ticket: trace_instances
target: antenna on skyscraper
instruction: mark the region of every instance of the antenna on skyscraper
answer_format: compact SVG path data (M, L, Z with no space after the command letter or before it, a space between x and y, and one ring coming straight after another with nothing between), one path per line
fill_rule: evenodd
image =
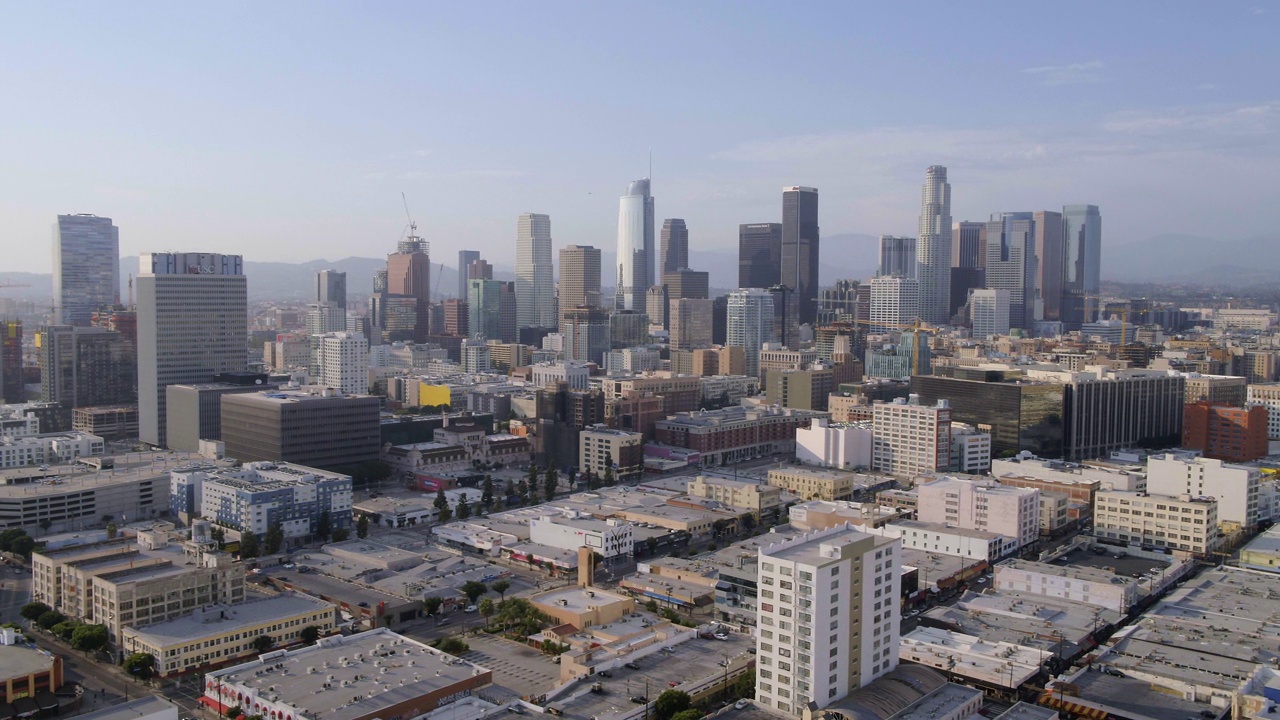
M649 168L648 177L652 183L652 147L649 150Z

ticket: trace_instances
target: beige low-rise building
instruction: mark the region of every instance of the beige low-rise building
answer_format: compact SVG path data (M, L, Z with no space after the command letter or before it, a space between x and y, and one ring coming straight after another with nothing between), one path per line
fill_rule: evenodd
M1139 585L1134 579L1119 575L1108 569L1066 566L1015 559L1010 559L996 565L994 572L994 586L996 590L1029 593L1107 608L1125 614L1139 600Z
M1218 508L1216 499L1205 497L1152 495L1145 493L1118 491L1100 491L1095 495L1094 518L1094 536L1123 544L1136 544L1199 554L1211 552L1218 547Z
M909 517L910 513L906 511L872 503L861 503L849 501L835 501L813 500L791 506L788 511L790 523L795 528L805 531L816 531L847 524L859 529L876 528L882 527L891 522Z
M580 629L592 626L603 625L618 621L635 611L635 599L596 587L563 587L530 597L530 602L540 611L553 618L561 624L571 624Z
M145 653L154 656L157 674L163 676L194 671L200 668L258 654L254 644L258 637L268 636L275 647L301 643L301 631L313 626L320 636L331 634L337 625L337 607L330 603L301 593L288 593L283 595L257 599L233 605L215 605L198 608L192 613L168 621L139 628L125 627L119 644L125 653Z
M848 500L863 496L868 496L880 490L892 487L894 483L893 478L886 475L875 475L838 470L807 467L785 466L769 471L768 477L769 484L789 491L806 500Z
M687 494L717 501L730 507L749 510L757 514L763 511L774 509L782 504L780 487L749 481L742 481L710 476L700 475L687 483Z

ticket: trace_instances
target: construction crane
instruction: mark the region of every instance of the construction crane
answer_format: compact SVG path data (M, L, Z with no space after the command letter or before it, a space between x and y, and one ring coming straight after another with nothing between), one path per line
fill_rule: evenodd
M925 325L918 317L912 324L903 324L887 323L869 320L863 320L854 318L846 321L853 324L864 325L880 328L888 328L903 331L911 331L917 335L913 343L913 352L911 368L911 374L918 374L921 368L920 355L921 339L917 336L921 333L933 335L938 333L940 329Z
M434 302L439 303L440 301L440 287L442 283L444 264L445 263L441 262L439 268L437 276L437 280L435 284L435 289Z

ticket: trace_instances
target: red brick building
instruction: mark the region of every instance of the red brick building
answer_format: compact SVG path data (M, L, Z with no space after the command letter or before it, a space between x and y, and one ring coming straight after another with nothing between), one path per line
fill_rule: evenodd
M1202 451L1205 457L1238 463L1260 459L1268 454L1268 411L1263 405L1243 408L1202 401L1185 405L1182 443L1184 447Z

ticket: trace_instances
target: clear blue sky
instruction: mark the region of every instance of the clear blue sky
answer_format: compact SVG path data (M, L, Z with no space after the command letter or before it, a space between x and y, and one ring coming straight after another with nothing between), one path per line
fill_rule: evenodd
M57 213L88 212L115 218L124 254L169 249L240 253L256 261L384 255L403 231L402 190L437 258L452 264L460 247L480 248L495 263L511 263L517 214L527 211L550 213L555 242L614 247L618 195L645 173L652 148L657 217L685 217L695 248L732 247L738 222L780 221L782 185L819 186L823 235L849 232L914 234L924 168L937 162L950 167L954 219L979 219L999 210L1055 209L1067 202L1101 205L1107 244L1176 232L1224 239L1275 232L1280 173L1280 3L1118 2L1056 3L515 2L8 3L0 29L0 270L48 271L50 228Z

